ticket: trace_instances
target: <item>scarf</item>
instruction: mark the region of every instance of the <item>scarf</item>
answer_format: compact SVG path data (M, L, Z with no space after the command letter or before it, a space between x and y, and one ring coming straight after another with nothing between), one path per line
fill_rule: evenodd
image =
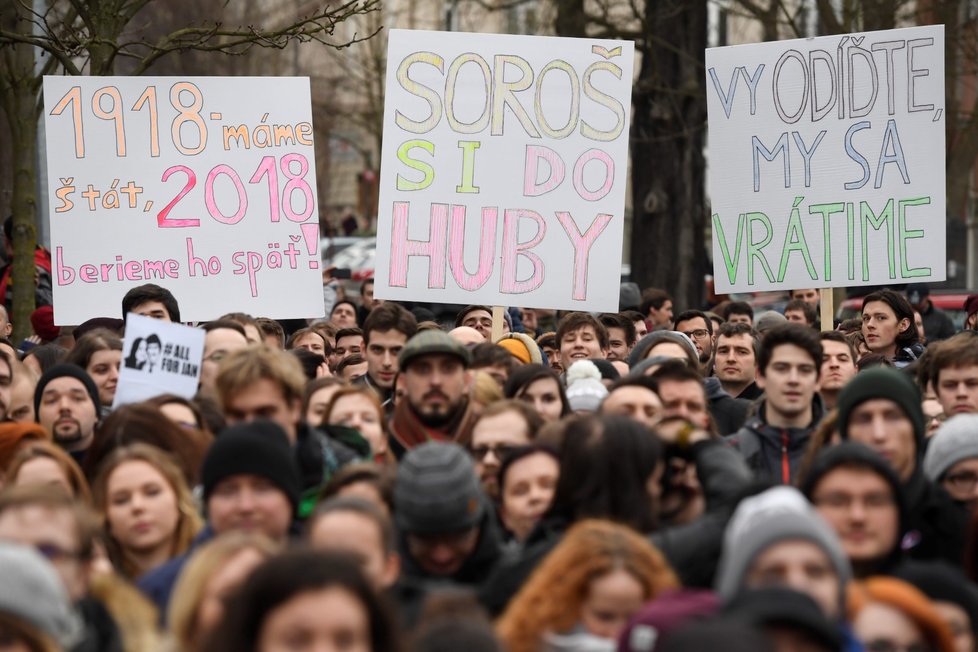
M397 442L403 449L410 450L428 441L454 442L466 447L470 442L472 428L477 416L471 408L471 402L467 398L452 419L441 427L435 428L423 424L405 398L397 403L391 423L391 438Z

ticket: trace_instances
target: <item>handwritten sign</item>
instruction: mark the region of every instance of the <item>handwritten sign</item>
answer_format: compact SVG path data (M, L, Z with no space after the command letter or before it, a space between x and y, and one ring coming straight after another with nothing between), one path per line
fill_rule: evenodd
M127 318L122 361L113 407L141 401L165 393L171 393L190 399L197 392L201 370L205 336L204 330L130 313Z
M709 183L712 205L714 276L718 292L775 290L797 287L835 287L945 280L946 276L944 85L944 27L934 26L710 49L706 52L709 123Z
M208 320L234 310L276 318L321 317L324 311L318 245L318 219L309 82L307 78L228 78L44 77L44 85L55 313L56 324L75 324L96 316L117 316L122 297L131 288L151 281L172 290L180 304L183 319Z
M389 35L387 81L377 240L375 295L386 299L527 306L576 310L618 310L633 54L633 43L602 40L392 30Z

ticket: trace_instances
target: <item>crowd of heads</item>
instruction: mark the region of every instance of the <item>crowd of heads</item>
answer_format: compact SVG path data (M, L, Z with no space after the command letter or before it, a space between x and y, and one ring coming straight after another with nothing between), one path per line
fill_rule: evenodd
M820 325L818 290L795 290L774 310L762 299L683 307L664 290L649 288L615 314L470 305L440 319L429 309L377 299L368 280L324 307L324 319L282 321L235 312L200 325L204 340L198 391L191 397L164 393L136 404L116 401L121 367L158 364L162 342L153 336L123 345L129 313L180 323L179 302L166 288L150 284L129 290L116 311L72 328L39 321L34 337L17 345L0 337L0 551L0 649L99 650L198 652L221 650L482 651L839 650L975 652L978 627L978 298L968 301L964 329L948 332L925 287L867 293L857 320Z

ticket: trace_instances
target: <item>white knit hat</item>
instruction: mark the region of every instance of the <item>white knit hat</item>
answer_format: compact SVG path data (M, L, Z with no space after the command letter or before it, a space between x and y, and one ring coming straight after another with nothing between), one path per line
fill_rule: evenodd
M596 365L589 360L579 360L571 365L566 374L566 381L567 385L566 396L573 412L582 411L596 412L604 398L608 395L608 391L601 380L601 374Z

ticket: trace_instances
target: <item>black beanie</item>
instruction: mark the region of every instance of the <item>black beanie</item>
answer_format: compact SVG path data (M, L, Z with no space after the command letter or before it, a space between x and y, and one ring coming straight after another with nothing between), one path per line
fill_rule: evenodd
M278 487L287 496L295 516L301 496L300 474L285 431L279 425L267 420L258 420L228 427L220 432L208 451L202 465L201 478L205 506L218 483L230 477L237 475L252 475L265 478Z
M38 417L41 400L44 389L51 381L61 377L72 377L77 379L83 384L95 407L95 415L101 415L101 405L97 386L88 373L78 365L67 363L61 363L52 367L42 375L37 384L35 390L34 399L35 419L39 421Z
M865 401L876 399L887 399L897 403L913 425L917 458L923 458L925 443L925 423L922 408L922 400L920 391L908 375L890 368L873 368L858 373L842 390L839 396L837 405L838 413L838 429L842 439L848 439L849 416L854 408Z

